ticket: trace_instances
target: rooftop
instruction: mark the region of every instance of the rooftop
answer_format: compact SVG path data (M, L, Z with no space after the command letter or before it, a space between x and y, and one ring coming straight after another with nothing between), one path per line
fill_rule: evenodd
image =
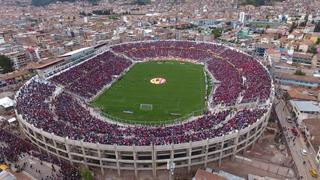
M78 49L64 54L59 57L61 57L70 56L78 53L91 48L92 47L83 47L85 48Z
M7 80L17 78L30 73L28 70L24 69L18 71L16 71L9 73L1 75L0 76L0 80L6 81Z
M297 58L310 59L311 60L313 56L313 54L307 53L293 53L293 57Z
M290 103L296 107L299 111L308 112L320 112L320 108L317 102L313 101L304 101L290 100Z
M316 95L310 94L310 93L299 88L294 88L287 91L287 92L291 99L305 100L312 101L317 101Z
M8 97L3 97L5 98L1 98L0 101L0 106L5 107L3 108L8 108L14 106L14 100L13 100Z
M308 75L302 76L296 75L288 73L279 72L275 72L275 76L279 78L290 79L290 80L301 81L307 82L316 83L320 84L320 79L316 77L312 76L306 76Z

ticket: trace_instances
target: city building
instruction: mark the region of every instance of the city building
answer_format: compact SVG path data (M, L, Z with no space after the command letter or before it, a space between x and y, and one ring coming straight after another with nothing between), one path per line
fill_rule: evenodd
M5 180L17 180L17 178L11 173L9 171L3 170L0 169L0 179Z
M307 119L314 118L318 117L320 113L320 109L319 102L313 101L303 101L293 100L289 100L289 102L290 108L294 115L298 124L301 125L303 120Z
M245 23L245 20L246 16L245 12L240 12L239 17L239 22L243 24Z
M5 54L7 56L13 61L13 65L15 70L17 70L28 64L30 61L27 57L25 53L26 52L13 52Z
M279 83L283 85L296 86L300 86L310 88L318 88L320 83L320 79L316 77L312 76L305 75L305 76L296 75L282 72L275 72L274 75L276 79Z

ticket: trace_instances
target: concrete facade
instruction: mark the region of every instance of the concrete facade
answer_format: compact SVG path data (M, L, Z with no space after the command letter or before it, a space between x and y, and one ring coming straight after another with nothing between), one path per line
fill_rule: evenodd
M24 120L21 115L18 115L18 120L25 135L37 146L41 149L62 159L69 160L73 165L83 164L88 167L96 168L100 168L102 174L107 169L112 169L117 171L120 177L122 171L133 171L137 177L139 171L151 171L155 177L158 170L165 170L167 167L167 162L171 160L176 164L176 168L187 168L190 173L191 166L200 165L206 167L209 162L217 162L221 163L221 160L225 158L233 158L238 153L244 151L255 143L256 140L260 137L267 125L271 110L271 104L267 112L254 124L246 128L228 135L200 141L180 144L162 145L138 146L126 146L110 145L89 143L81 141L73 140L55 135L36 128Z

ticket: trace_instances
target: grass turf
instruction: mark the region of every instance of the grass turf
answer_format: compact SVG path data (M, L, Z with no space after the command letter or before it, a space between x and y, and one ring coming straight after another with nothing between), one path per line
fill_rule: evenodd
M202 111L197 114L202 113L205 108L205 77L204 68L202 65L185 62L182 63L177 61L150 61L152 62L139 63L133 66L128 73L115 83L101 95L92 102L93 105L101 109L106 116L110 116L115 120L122 121L127 123L150 124L165 124L173 122L176 118L184 118L194 111ZM150 80L156 77L160 77L166 79L166 83L161 85L157 85L150 83ZM140 108L140 104L152 104L153 108L151 111L141 110ZM126 113L123 111L129 111L134 113Z

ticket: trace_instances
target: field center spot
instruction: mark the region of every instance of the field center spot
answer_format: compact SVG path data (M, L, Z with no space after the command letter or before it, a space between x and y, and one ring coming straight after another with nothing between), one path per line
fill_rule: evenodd
M150 83L158 85L162 85L166 83L167 82L166 79L159 77L155 77L157 78L152 78L150 81Z

